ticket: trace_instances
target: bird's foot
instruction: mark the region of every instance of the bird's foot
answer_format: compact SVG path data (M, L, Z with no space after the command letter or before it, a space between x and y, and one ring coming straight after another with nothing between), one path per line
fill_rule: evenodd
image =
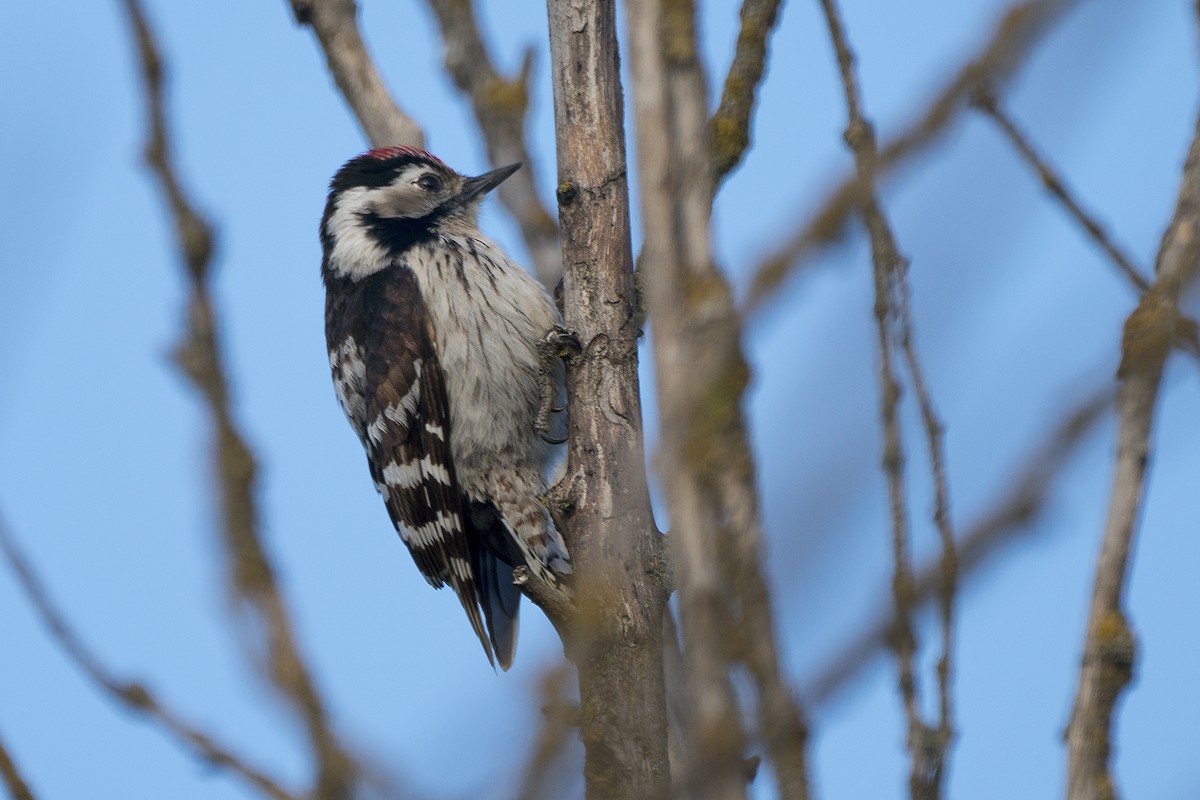
M542 439L548 443L556 445L564 443L567 437L558 438L549 436L551 414L565 410L554 403L557 386L555 371L555 361L561 359L565 365L570 366L577 362L581 355L582 349L578 336L567 328L556 325L548 331L539 342L539 379L540 399L538 411L535 420L535 430Z

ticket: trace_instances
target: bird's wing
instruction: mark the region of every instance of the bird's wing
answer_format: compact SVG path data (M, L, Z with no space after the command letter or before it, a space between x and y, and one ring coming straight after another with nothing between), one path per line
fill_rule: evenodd
M374 482L384 498L390 517L422 573L435 588L448 583L456 592L490 661L493 657L480 613L478 591L473 576L471 547L465 530L462 493L458 485L450 447L450 411L444 377L439 362L431 320L414 274L407 268L388 269L374 287L364 287L364 325L360 331L363 366L363 397L362 436Z

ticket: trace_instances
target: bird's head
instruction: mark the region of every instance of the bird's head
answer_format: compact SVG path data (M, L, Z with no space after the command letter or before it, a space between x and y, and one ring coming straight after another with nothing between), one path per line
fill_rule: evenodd
M418 244L444 234L475 232L479 204L483 197L520 168L519 162L475 177L462 176L425 151L405 146L374 149L347 162L333 177L321 226L321 237L325 258L325 270L346 277L363 277L386 267L397 255Z

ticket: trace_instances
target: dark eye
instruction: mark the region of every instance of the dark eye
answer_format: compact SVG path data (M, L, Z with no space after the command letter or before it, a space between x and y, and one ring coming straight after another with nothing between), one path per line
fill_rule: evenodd
M417 185L424 190L431 192L437 192L441 190L443 186L442 180L438 176L428 173L421 176L417 181Z

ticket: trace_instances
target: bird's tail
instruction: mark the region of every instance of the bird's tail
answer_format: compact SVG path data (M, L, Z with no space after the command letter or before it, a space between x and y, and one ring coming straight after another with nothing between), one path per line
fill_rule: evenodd
M497 661L503 670L508 670L513 661L519 624L520 591L513 581L513 568L485 547L481 549L476 578L480 587L480 600L488 633Z
M520 589L513 583L513 562L514 555L506 526L491 504L471 502L467 516L473 535L469 537L472 544L472 568L487 631L497 661L503 670L508 670L513 661L519 624Z

